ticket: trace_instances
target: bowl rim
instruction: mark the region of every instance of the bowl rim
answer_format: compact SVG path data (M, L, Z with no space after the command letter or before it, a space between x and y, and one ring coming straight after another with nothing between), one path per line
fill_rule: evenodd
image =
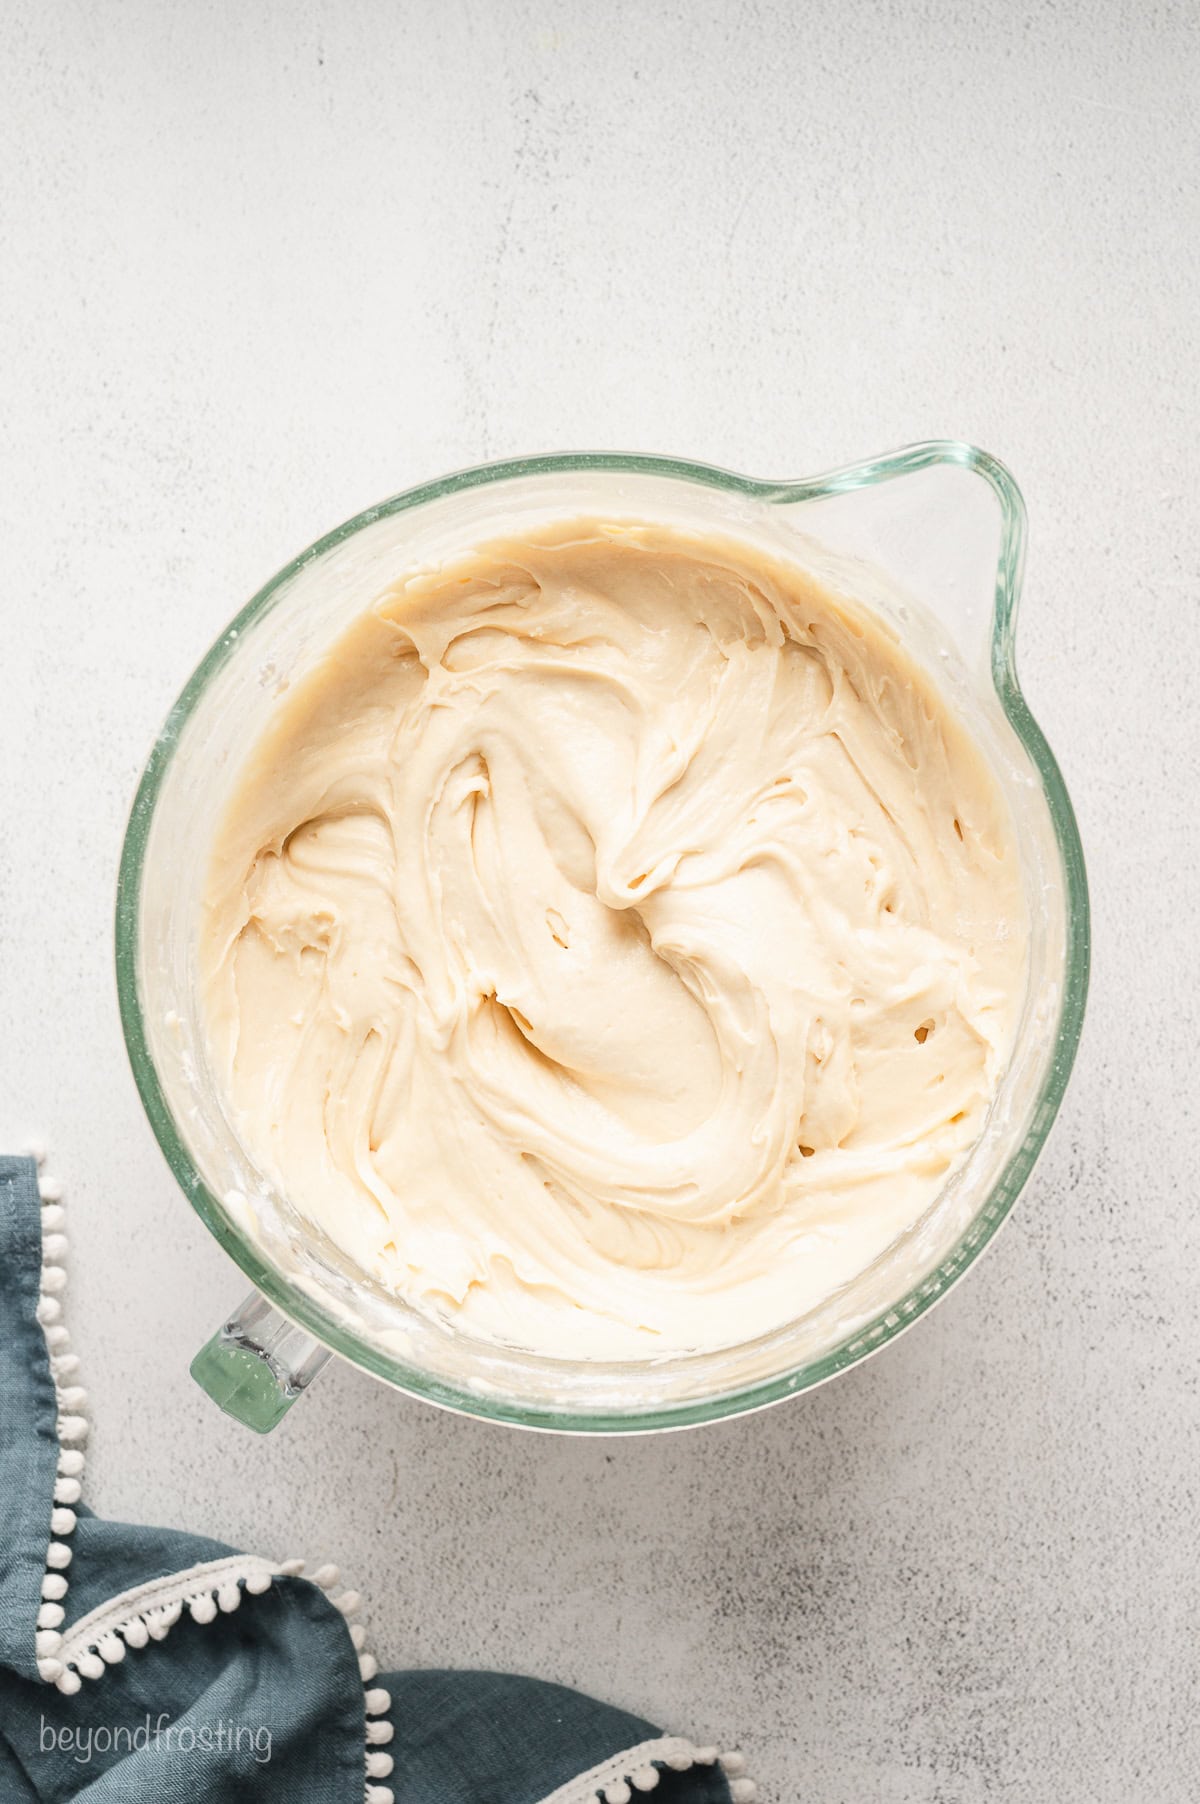
M1015 634L1025 546L1025 506L1013 476L997 458L963 441L933 439L797 481L755 479L717 466L651 454L608 452L549 453L476 465L402 491L349 518L294 557L254 594L212 645L182 689L155 739L134 797L120 854L115 915L115 960L120 1019L133 1077L152 1130L180 1189L219 1244L274 1307L325 1346L400 1391L459 1413L517 1426L571 1433L639 1433L701 1424L743 1414L813 1388L888 1345L939 1301L996 1237L1036 1163L1064 1096L1082 1030L1090 970L1090 912L1085 864L1074 810L1057 761L1024 699L1016 669ZM271 610L293 577L311 562L375 522L466 489L522 478L589 471L656 476L702 485L766 502L797 502L844 494L941 464L972 470L987 482L1000 501L1001 529L991 629L990 674L999 703L1038 774L1057 842L1064 884L1065 936L1062 990L1053 1051L1026 1130L983 1204L944 1259L895 1302L823 1354L773 1376L711 1397L619 1411L570 1409L461 1388L368 1345L314 1297L289 1285L222 1205L196 1167L166 1096L151 1053L141 1001L138 968L142 879L150 829L162 785L182 732L201 695L232 654L242 633Z

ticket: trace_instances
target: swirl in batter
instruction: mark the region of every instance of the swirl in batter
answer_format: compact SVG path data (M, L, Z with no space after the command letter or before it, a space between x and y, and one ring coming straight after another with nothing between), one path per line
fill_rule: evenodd
M400 581L291 692L243 771L215 847L204 934L204 990L213 1056L246 1145L296 1206L389 1288L477 1334L567 1357L643 1357L738 1343L805 1312L858 1273L922 1215L976 1136L1006 1058L1025 979L1026 927L1011 823L981 754L886 624L751 546L646 524L571 521Z

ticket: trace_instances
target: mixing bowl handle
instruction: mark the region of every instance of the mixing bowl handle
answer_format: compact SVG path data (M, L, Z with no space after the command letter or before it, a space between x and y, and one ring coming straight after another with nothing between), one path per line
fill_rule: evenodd
M329 1350L273 1308L254 1290L194 1358L190 1368L192 1377L226 1413L259 1433L270 1432L331 1358Z

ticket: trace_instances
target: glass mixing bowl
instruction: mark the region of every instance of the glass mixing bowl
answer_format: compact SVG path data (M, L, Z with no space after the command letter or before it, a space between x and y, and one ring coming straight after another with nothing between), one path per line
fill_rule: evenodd
M550 455L478 467L405 492L355 517L303 552L253 598L211 648L172 709L153 748L134 802L121 859L116 920L116 962L122 1023L135 1078L152 1127L186 1199L257 1289L196 1357L192 1372L224 1408L258 1430L272 1427L333 1351L400 1390L471 1415L547 1430L627 1432L681 1426L738 1414L804 1391L884 1347L943 1296L992 1240L1033 1168L1062 1099L1082 1025L1090 954L1086 876L1075 819L1056 761L1024 702L1015 670L1014 639L1024 540L1024 508L1013 478L993 457L962 443L922 444L806 481L763 481L672 459L611 454ZM299 1215L242 1146L210 1069L196 980L200 896L210 845L233 778L283 691L402 570L556 517L599 513L732 533L791 559L891 619L983 748L1012 808L1032 923L1028 983L1013 1055L977 1144L924 1216L875 1263L817 1309L751 1342L716 1351L622 1364L560 1360L482 1341L409 1306L368 1277Z

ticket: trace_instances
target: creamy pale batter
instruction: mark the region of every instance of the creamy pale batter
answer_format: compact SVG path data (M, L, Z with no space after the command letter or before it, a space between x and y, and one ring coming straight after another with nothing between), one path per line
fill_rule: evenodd
M1025 983L1026 923L1010 821L983 758L887 626L750 546L643 524L572 521L400 581L287 697L242 774L215 846L204 933L204 991L213 1055L246 1145L299 1209L389 1288L477 1334L565 1356L642 1357L739 1343L797 1316L857 1274L922 1215L977 1134L1006 1057Z

